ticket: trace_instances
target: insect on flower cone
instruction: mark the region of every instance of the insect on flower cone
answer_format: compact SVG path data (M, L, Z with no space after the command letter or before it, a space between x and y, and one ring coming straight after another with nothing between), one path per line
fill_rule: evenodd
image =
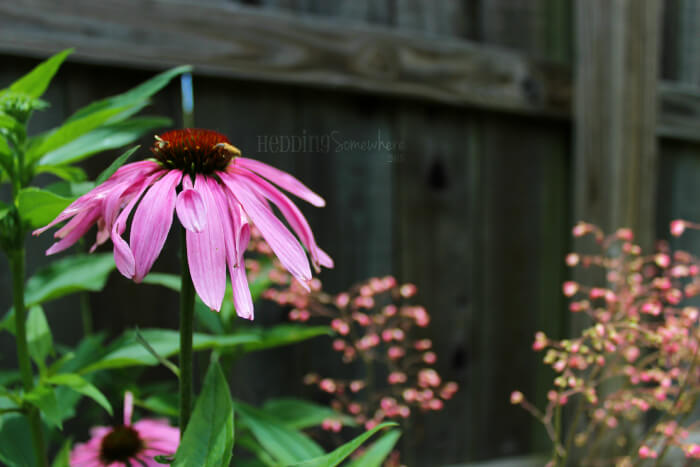
M308 222L295 204L276 187L281 188L318 207L325 206L325 201L291 175L261 162L243 157L224 135L214 131L201 129L172 130L156 137L151 150L155 158L123 165L106 181L72 203L48 225L35 231L37 235L63 221L68 221L53 235L59 240L47 250L47 254L57 253L71 246L95 223L98 228L96 241L91 250L110 239L113 243L116 266L123 276L139 282L148 274L162 249L171 227L174 211L185 230L188 263L195 290L205 304L216 311L220 310L225 292L227 269L232 282L234 303L239 316L253 319L253 306L247 280L243 257L250 238L250 223L257 227L284 267L307 289L312 276L304 247L308 251L315 269L334 266L332 259L318 247ZM300 240L295 237L275 215L268 202L273 202ZM133 210L128 242L122 238Z

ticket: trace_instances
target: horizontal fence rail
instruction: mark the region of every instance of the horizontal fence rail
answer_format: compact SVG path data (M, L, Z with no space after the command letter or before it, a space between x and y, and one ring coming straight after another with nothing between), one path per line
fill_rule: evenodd
M426 100L443 104L546 117L571 118L572 86L571 69L565 66L531 59L525 55L477 43L331 19L264 11L232 4L202 4L173 0L117 0L108 2L35 0L30 2L0 2L0 52L43 56L64 48L76 47L73 59L87 62L158 68L186 63L195 65L200 74L349 90L403 98ZM665 82L659 87L660 109L657 132L660 136L700 141L700 89Z

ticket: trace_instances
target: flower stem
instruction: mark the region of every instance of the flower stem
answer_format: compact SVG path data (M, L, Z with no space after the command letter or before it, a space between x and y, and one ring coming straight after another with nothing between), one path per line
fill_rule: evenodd
M180 240L181 246L181 281L180 304L180 357L179 361L180 367L180 431L182 436L189 421L192 402L192 384L193 368L192 357L193 335L194 301L194 289L188 266L186 242L186 231L182 227Z
M27 342L26 321L26 310L24 302L25 251L23 243L15 249L8 252L10 269L12 274L13 300L15 315L17 356L22 382L25 392L31 391L34 387L34 380ZM27 414L37 462L41 466L47 466L48 462L39 411L35 406L28 406Z

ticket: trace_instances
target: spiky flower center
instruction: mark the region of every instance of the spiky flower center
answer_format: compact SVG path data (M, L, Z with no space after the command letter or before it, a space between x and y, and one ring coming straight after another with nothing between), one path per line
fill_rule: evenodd
M211 174L212 172L224 170L233 158L241 154L239 150L231 144L227 137L222 134L211 130L186 128L188 129L175 130L167 132L155 137L155 141L151 149L157 160L165 167L171 169L178 169L191 175L200 174Z
M114 462L120 462L125 463L136 456L144 447L144 445L137 431L130 426L122 425L115 428L107 435L102 439L100 450L100 458L104 463L108 465Z

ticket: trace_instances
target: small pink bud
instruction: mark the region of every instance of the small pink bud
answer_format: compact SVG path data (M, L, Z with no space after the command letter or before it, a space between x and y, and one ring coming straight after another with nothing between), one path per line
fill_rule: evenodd
M424 388L431 387L438 387L441 383L441 379L437 372L433 369L424 369L419 371L418 376L419 385Z
M566 283L565 281L562 287L564 295L568 297L571 297L577 293L579 289L579 285L575 282L571 281L567 281Z
M361 287L360 286L359 294L363 296L368 297L372 296L374 291L373 290L369 285L365 285Z
M413 284L408 283L403 285L400 288L400 295L405 298L409 298L415 295L417 291L417 287Z
M335 392L337 388L336 383L332 380L328 378L324 378L326 379L321 380L319 384L320 389L324 391L329 393L333 393Z
M414 345L414 348L420 351L427 350L431 348L432 346L432 341L429 339L423 339L416 341Z
M398 311L396 306L392 304L393 305L388 305L384 307L382 312L385 316L389 317L394 316L397 312Z
M565 261L567 265L571 267L575 266L579 263L580 259L579 255L575 253L571 253L566 256Z
M362 409L361 405L357 403L353 402L348 405L348 412L353 415L356 415L360 413Z
M405 405L402 405L398 407L398 414L403 418L407 418L409 417L411 412L409 407Z
M402 395L403 399L407 402L412 402L416 400L418 396L418 392L414 389L412 388L408 388L403 391Z
M696 458L700 458L700 445L696 444L691 444L685 447L686 457Z
M679 237L683 234L686 227L685 221L681 220L673 220L670 224L670 231L673 236Z
M342 424L339 420L333 419L324 419L322 422L321 426L323 430L335 432L340 432L342 428Z
M350 300L350 296L346 293L342 293L335 297L335 304L340 308L345 308L348 304Z
M444 406L443 401L439 399L433 399L429 401L428 405L431 410L441 410Z
M657 452L645 445L643 445L639 448L638 453L639 457L643 459L654 458L658 457L657 456Z
M423 356L423 361L428 364L432 364L431 365L435 363L437 359L436 354L433 352L426 352Z
M624 354L625 359L629 362L633 362L638 358L640 354L640 350L635 346L632 346L625 349Z
M632 230L628 228L619 228L616 233L616 237L621 240L628 241L630 242L633 241L634 237Z
M396 372L391 372L388 376L387 381L388 379L389 384L400 384L406 382L407 377L405 373L398 371L394 371Z
M350 390L355 393L360 391L361 390L365 387L365 383L363 381L359 380L355 380L350 383Z
M371 322L371 321L368 315L364 313L359 312L355 312L352 314L352 318L361 326L368 326Z
M580 237L590 232L592 229L590 225L583 222L579 222L579 223L575 225L572 231L573 236L576 237Z
M337 351L342 351L344 350L346 345L345 343L346 342L341 339L337 339L333 341L333 349Z
M511 393L510 400L511 404L517 405L521 403L524 399L524 395L519 391L514 391Z
M388 357L392 360L396 360L402 358L405 354L405 352L403 348L398 346L393 346L388 349L387 353Z
M331 321L331 327L339 333L339 334L344 335L348 335L350 331L350 328L348 324L344 321L340 319L336 318Z
M659 253L655 255L654 259L656 264L661 268L667 268L671 263L671 259L667 254L661 253Z

